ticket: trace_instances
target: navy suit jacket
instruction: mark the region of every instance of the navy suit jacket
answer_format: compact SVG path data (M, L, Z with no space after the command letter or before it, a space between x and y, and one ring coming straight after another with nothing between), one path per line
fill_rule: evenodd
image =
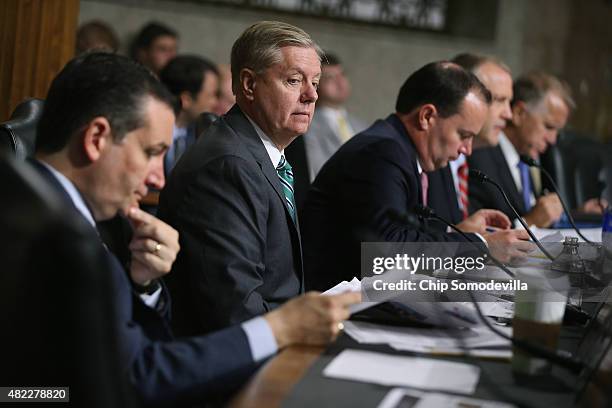
M438 215L448 221L454 224L460 223L464 218L458 204L456 192L450 166L444 168L428 173L429 184L428 187L428 206L435 210ZM432 228L436 228L442 231L446 231L448 226L438 221L433 221L429 224Z
M491 179L501 185L513 206L516 208L518 213L522 216L527 214L523 201L522 196L515 183L504 155L500 147L494 147L475 150L468 160L470 169L476 169L481 171L487 175ZM482 183L470 178L468 188L469 194L470 212L483 208L497 209L503 212L512 220L516 219L515 214L506 203L501 193L492 185L488 183Z
M239 323L272 310L303 291L302 257L299 230L290 215L279 177L265 148L255 129L236 104L228 113L212 124L191 149L186 152L174 169L160 197L159 216L179 231L181 250L166 281L175 300L173 308L174 328L179 335L197 334Z
M413 228L389 216L391 210L400 214L410 212L417 204L421 204L421 185L417 167L417 152L404 126L396 115L391 115L386 119L377 121L369 128L352 138L340 148L322 168L308 194L301 220L303 237L307 289L325 290L342 281L360 275L360 256L361 242L463 242L463 238L458 235ZM478 240L473 234L471 239Z
M117 332L124 372L127 376L146 405L175 405L213 398L243 381L256 369L246 335L239 325L205 336L175 340L169 325L170 300L168 291L164 289L157 309L149 308L133 290L126 272L112 253L107 251L115 296ZM74 208L74 217L82 217L81 213L77 210L67 192L54 176L41 164L32 162L40 173L65 199L67 208ZM92 227L91 239L99 240L97 233Z

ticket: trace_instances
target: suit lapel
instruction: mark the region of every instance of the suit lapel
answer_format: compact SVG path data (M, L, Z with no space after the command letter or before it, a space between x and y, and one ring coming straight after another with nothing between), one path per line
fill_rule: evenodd
M298 227L291 216L277 171L273 166L269 156L263 144L256 131L249 121L236 104L225 117L230 127L240 136L260 167L264 175L278 196L282 203L287 216L290 220L290 224L298 231ZM296 222L297 220L297 211L296 213Z

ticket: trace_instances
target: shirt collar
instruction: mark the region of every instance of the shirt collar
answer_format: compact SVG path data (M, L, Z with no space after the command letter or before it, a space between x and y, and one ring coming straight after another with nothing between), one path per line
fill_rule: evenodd
M245 115L249 121L254 127L257 134L261 139L274 167L276 169L281 159L281 156L284 155L284 150L280 150L275 146L271 140L263 131L249 116L245 114Z
M499 138L499 145L506 160L511 168L515 168L520 162L520 157L515 147L503 132L501 132Z
M96 229L96 224L93 216L89 208L84 201L82 196L78 190L74 185L68 178L51 166L43 161L38 161L49 170L51 174L55 177L65 190L71 199L76 208L91 225Z

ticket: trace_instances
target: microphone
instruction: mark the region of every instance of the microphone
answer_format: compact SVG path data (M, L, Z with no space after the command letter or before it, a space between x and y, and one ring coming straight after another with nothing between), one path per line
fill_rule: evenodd
M521 224L527 232L533 241L547 258L548 258L552 261L554 259L548 251L544 247L541 243L535 236L516 209L511 203L507 195L503 189L498 183L487 176L487 175L480 171L475 169L469 169L469 177L476 180L481 183L490 183L498 189L502 195L506 203L511 209Z
M547 179L552 186L555 192L558 196L565 213L569 221L573 228L580 237L586 242L592 244L592 242L583 235L580 231L576 225L574 220L566 204L561 196L560 196L558 187L549 172L544 168L537 161L530 157L526 155L520 155L521 161L531 167L535 167L540 169Z
M515 274L511 271L501 262L491 255L490 251L485 247L483 248L479 246L473 241L472 241L468 235L459 229L453 224L444 218L438 215L432 208L425 206L419 204L414 207L414 212L420 216L424 218L434 218L440 221L461 235L462 237L479 251L486 255L493 263L505 272L505 273L511 277L515 277Z
M471 290L468 290L469 295L479 317L490 331L508 340L514 345L536 356L541 357L569 370L574 373L578 373L586 366L584 362L578 359L568 352L549 349L525 340L514 338L498 330L494 327L486 316L482 312ZM434 218L442 222L460 234L477 249L482 253L487 256L498 266L511 277L515 276L513 272L509 271L505 265L492 256L488 250L478 246L470 237L451 223L442 217L438 216L432 208L420 205L414 206L414 212L418 215L424 218ZM489 178L480 172L484 178Z

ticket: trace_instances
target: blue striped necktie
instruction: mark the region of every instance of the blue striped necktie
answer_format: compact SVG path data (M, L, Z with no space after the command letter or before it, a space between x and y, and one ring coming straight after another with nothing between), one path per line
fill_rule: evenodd
M294 187L293 188L294 179L292 169L290 164L286 159L284 155L281 155L281 158L276 168L276 170L279 176L285 197L287 205L289 209L290 214L294 222L296 221L295 212Z
M531 194L532 192L530 175L529 166L523 162L521 160L518 164L521 179L522 189L522 195L524 207L527 212L531 210Z

